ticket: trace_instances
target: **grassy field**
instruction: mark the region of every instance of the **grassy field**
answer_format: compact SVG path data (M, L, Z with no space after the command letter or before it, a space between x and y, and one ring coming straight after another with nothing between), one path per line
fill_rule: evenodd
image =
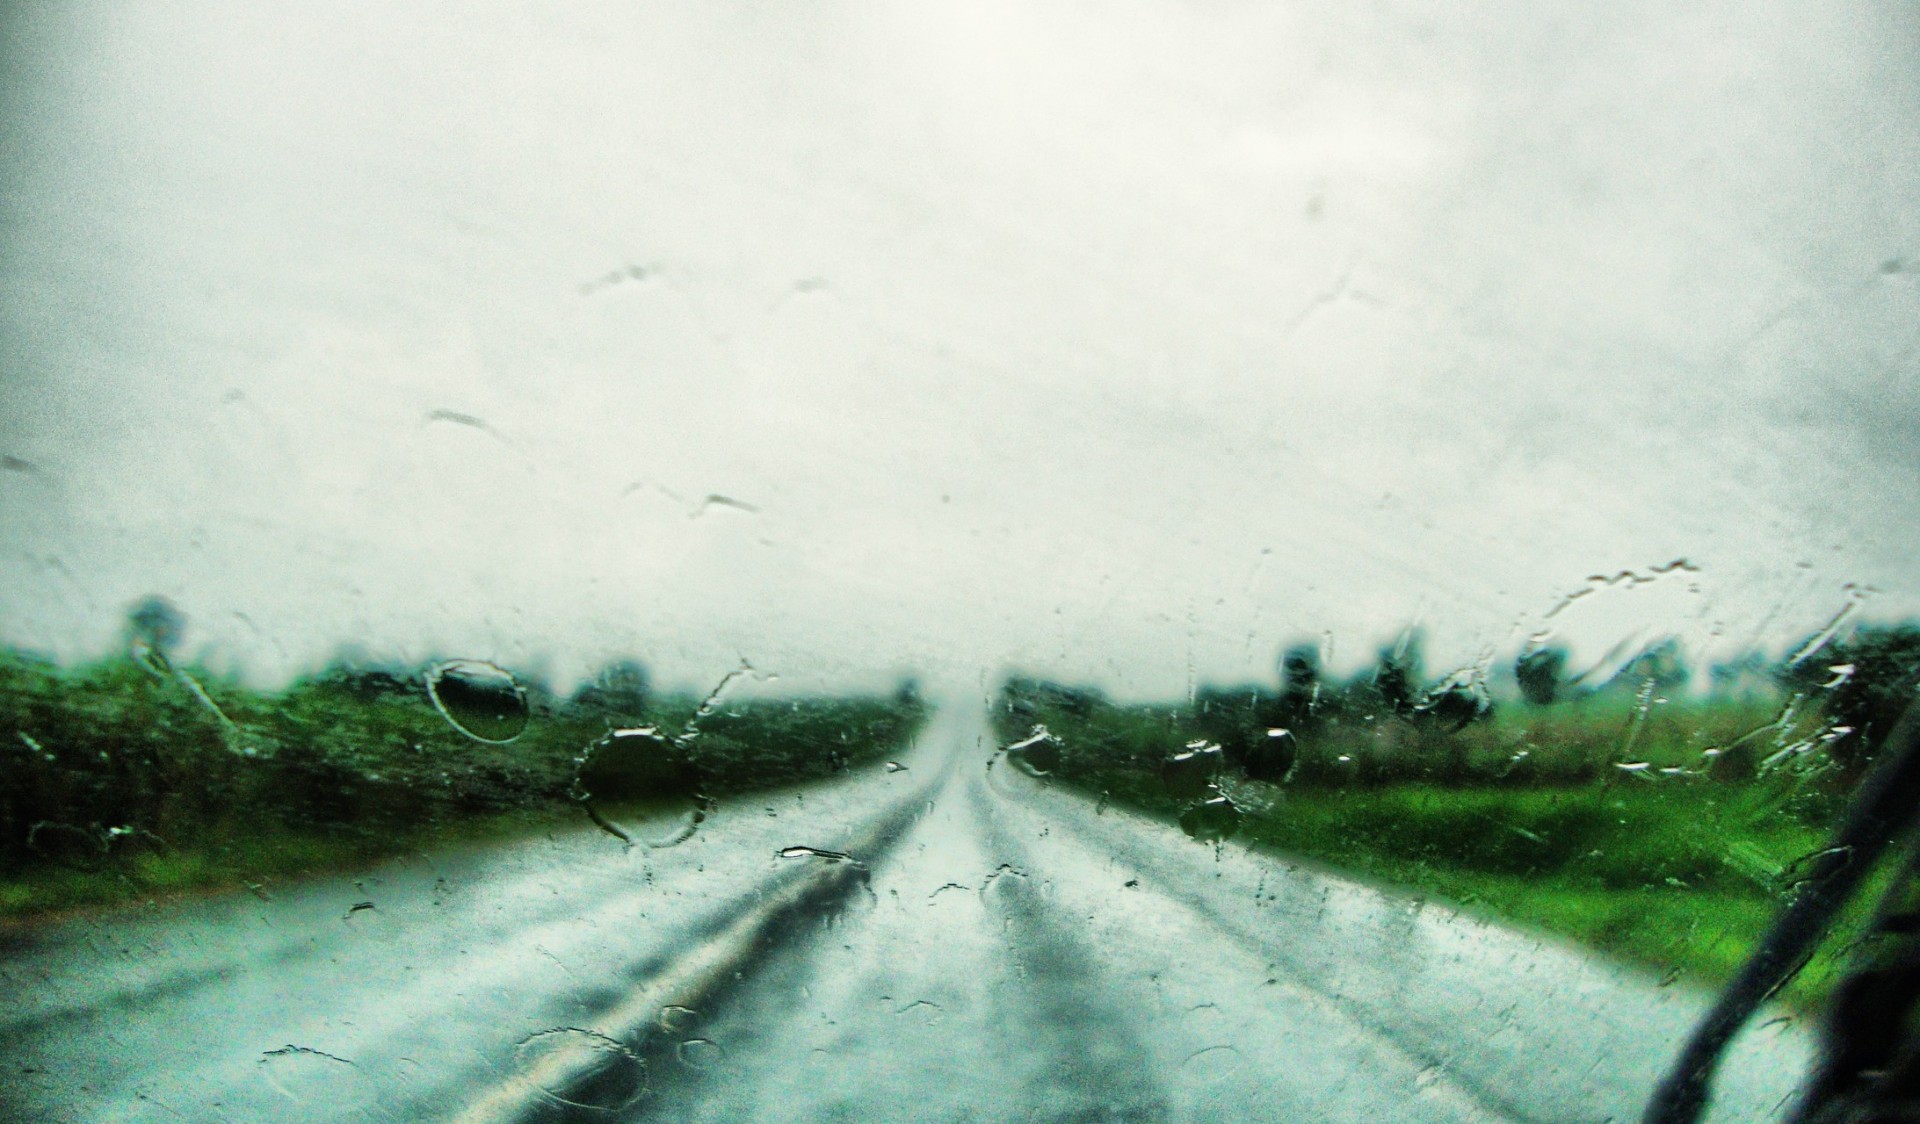
M1807 735L1803 724L1777 724L1779 706L1699 702L1647 716L1606 697L1544 711L1520 709L1457 729L1419 727L1394 716L1351 714L1343 724L1322 723L1296 746L1285 779L1256 780L1232 755L1211 750L1221 726L1191 706L1120 706L1061 689L1016 683L998 708L1002 736L1012 743L1043 725L1052 736L1044 765L1052 778L1175 823L1203 797L1227 796L1239 814L1233 841L1324 865L1578 941L1676 977L1717 985L1730 977L1794 887L1808 856L1820 850L1841 799L1829 770L1794 767L1757 768L1763 749ZM1845 935L1828 945L1784 994L1789 1003L1810 1008L1829 991L1842 961ZM1759 729L1747 761L1715 770L1733 743ZM1858 930L1866 910L1859 906L1842 927Z
M117 658L66 670L15 652L0 652L0 920L213 888L261 887L275 880L362 867L383 857L424 848L516 837L584 821L587 807L691 816L732 794L820 781L898 754L915 734L927 710L909 689L892 696L726 699L586 689L567 699L492 668L427 691L428 669L334 668L277 692L260 692L156 661ZM615 733L648 727L656 734Z
M281 883L325 874L358 871L399 854L482 843L505 842L580 825L579 811L549 804L526 810L434 819L411 827L381 831L331 830L263 824L249 831L210 833L84 865L60 861L26 862L10 866L0 878L0 929L73 912L145 903L183 895L245 889L268 896Z

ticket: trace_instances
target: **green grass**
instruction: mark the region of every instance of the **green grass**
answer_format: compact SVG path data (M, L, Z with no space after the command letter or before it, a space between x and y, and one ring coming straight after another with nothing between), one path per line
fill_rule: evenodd
M714 700L637 692L559 698L524 678L525 729L510 741L491 743L465 736L434 708L419 668L390 672L334 668L277 692L262 692L197 672L145 667L125 657L69 669L0 649L0 919L351 869L408 851L515 836L583 819L579 796L597 805L668 805L815 782L894 756L912 739L927 710L913 694ZM656 726L664 737L608 742L610 730Z
M1456 735L1368 728L1356 722L1301 741L1302 768L1284 785L1247 780L1228 765L1217 781L1244 813L1236 841L1279 856L1298 857L1384 885L1457 905L1471 913L1556 934L1672 976L1715 986L1730 979L1791 893L1806 857L1822 849L1841 797L1824 774L1783 770L1759 775L1698 773L1646 779L1611 767L1624 722L1615 702L1538 712L1472 726ZM1002 709L1002 734L1012 741L1040 721L1060 740L1056 779L1171 823L1189 803L1170 795L1160 765L1203 730L1181 707L1061 706L1030 696ZM1753 727L1751 708L1674 707L1635 731L1634 759L1683 763ZM1855 904L1824 948L1782 995L1803 1010L1820 1004L1838 978L1848 941L1864 924L1866 906ZM1458 736L1465 744L1444 748L1453 773L1402 760L1378 760L1372 777L1336 766L1338 754L1390 745L1405 754L1429 753L1441 736ZM1519 745L1553 764L1544 771L1516 776L1501 768Z
M112 859L89 869L48 862L18 864L0 875L0 928L80 911L140 904L184 895L245 890L268 893L278 884L325 875L357 871L399 854L461 846L503 843L560 829L572 829L585 822L578 809L548 804L539 808L442 819L403 830L306 829L270 826L210 826L182 844Z
M1249 843L1281 853L1299 855L1462 906L1475 913L1559 934L1631 961L1709 984L1723 984L1737 970L1784 901L1797 860L1822 848L1824 832L1787 813L1756 811L1744 794L1709 785L1667 788L1631 783L1560 790L1454 790L1432 785L1406 785L1374 790L1303 790L1283 793L1271 808L1248 816L1244 834ZM1842 941L1832 943L1789 987L1783 998L1803 1008L1817 1004L1832 987ZM1856 910L1847 925L1857 929L1863 911Z

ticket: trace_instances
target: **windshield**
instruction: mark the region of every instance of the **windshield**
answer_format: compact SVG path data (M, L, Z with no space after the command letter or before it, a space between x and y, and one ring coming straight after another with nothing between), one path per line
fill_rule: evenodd
M1884 3L1670 6L1095 4L250 6L198 3L16 6L0 19L0 931L0 1117L39 1119L1635 1119L1692 1029L1780 913L1864 852L1833 838L1919 683L1920 93L1913 12ZM1732 1043L1707 1114L1722 1121L1791 1119L1834 995L1896 874L1879 867Z

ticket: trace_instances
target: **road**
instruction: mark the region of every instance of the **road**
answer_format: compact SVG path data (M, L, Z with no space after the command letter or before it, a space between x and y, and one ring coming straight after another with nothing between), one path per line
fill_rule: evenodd
M943 709L898 772L874 770L833 786L726 804L691 839L668 849L629 848L591 828L484 851L416 856L351 879L312 882L263 900L243 894L50 927L0 946L0 1116L15 1121L1019 1120L1630 1121L1707 997L1563 945L1230 845L1218 849L998 765L978 706ZM1813 1040L1805 1025L1777 1018L1743 1036L1724 1071L1713 1120L1778 1119L1807 1064Z

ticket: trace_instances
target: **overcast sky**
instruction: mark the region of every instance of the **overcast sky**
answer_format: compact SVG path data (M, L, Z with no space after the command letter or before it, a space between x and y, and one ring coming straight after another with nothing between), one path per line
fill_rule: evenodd
M73 658L102 651L139 595L166 594L189 616L188 649L272 681L353 643L376 655L488 657L567 680L614 653L638 653L669 681L708 682L744 658L791 684L846 682L911 667L944 681L1015 665L1147 695L1268 674L1283 640L1328 635L1342 664L1417 621L1438 664L1508 651L1546 625L1594 656L1622 635L1677 633L1702 649L1786 643L1858 600L1877 617L1920 609L1920 19L1909 4L988 3L425 5L382 3L8 5L0 130L0 640ZM1590 578L1689 562L1651 583L1618 582L1546 616Z

